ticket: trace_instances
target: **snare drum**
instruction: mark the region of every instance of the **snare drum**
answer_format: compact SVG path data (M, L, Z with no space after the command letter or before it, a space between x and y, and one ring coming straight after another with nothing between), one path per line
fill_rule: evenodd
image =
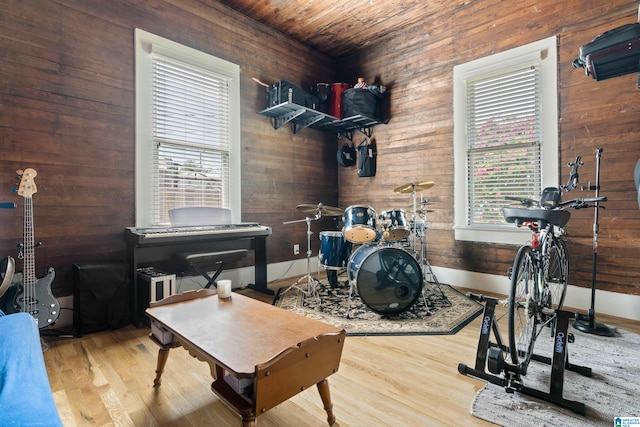
M410 234L405 212L403 209L396 209L381 212L379 219L387 226L388 235L384 240L391 241L398 241L403 239Z
M351 252L352 246L351 242L345 241L342 232L336 231L324 231L319 233L321 242L321 246L319 256L320 265L327 270L335 270L346 269Z
M355 205L347 208L344 212L343 223L344 221L343 234L347 241L355 243L365 243L373 241L376 237L377 233L376 228L376 211L370 206Z
M373 245L363 245L354 251L349 260L348 274L351 281L356 283L358 292L364 304L374 311L380 314L397 314L406 310L415 304L422 290L423 282L421 269L415 258L405 251L398 248Z

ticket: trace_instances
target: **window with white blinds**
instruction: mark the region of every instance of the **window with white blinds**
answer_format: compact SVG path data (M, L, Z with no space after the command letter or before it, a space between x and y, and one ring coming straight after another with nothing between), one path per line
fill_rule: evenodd
M164 226L170 224L168 210L181 207L219 207L231 210L231 222L241 223L240 79L240 67L236 64L136 28L135 33L136 84L136 223L136 227Z
M523 244L530 236L529 231L505 222L501 209L511 203L505 196L538 197L544 187L558 186L559 180L557 66L557 39L555 36L455 66L453 71L454 183L454 230L456 240L514 244Z
M468 210L467 215L468 225L501 224L505 223L502 213L506 195L524 198L540 194L541 188L540 169L541 155L541 125L540 75L538 63L532 63L512 70L468 80L466 84L467 108L466 116L468 151L467 156L468 174Z
M229 208L229 143L230 137L229 78L195 66L154 53L152 57L153 65L153 193L153 214L159 224L167 222L169 209L187 206L201 206Z

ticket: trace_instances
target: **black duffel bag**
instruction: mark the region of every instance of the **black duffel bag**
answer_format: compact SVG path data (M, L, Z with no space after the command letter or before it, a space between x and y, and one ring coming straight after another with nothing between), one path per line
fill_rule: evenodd
M360 115L370 118L377 119L379 115L378 110L378 97L372 92L370 90L357 88L352 88L343 92L342 96L343 110L343 117L346 118Z
M576 68L585 68L587 64L587 56L605 49L621 45L624 45L631 41L640 39L640 23L630 23L618 27L605 32L597 36L590 42L580 47L579 56L573 62L573 66Z

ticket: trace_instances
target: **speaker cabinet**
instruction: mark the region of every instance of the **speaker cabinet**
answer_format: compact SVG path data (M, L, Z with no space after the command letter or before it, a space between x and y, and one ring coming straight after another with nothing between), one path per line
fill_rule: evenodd
M73 304L74 308L73 321L75 330L79 335L110 329L117 329L130 323L130 281L128 275L128 265L124 263L86 263L73 265L74 293Z

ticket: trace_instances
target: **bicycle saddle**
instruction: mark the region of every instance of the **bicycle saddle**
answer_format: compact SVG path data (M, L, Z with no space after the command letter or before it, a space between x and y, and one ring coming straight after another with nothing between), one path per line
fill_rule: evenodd
M502 207L503 215L507 223L515 223L519 225L524 222L532 222L543 221L560 227L564 227L570 218L571 214L569 211L561 210L553 210L538 208L536 208Z

